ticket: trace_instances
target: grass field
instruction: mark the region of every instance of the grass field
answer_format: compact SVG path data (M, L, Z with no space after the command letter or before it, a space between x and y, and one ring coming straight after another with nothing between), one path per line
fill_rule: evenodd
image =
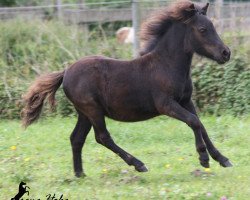
M129 152L143 161L149 169L149 173L137 173L134 168L128 166L117 156L110 151L95 142L92 129L87 139L84 149L84 166L87 177L78 179L73 176L71 149L69 140L69 136L76 122L76 118L47 118L23 131L20 127L19 121L7 121L1 120L0 125L0 200L6 200L16 195L20 181L25 181L30 188L30 197L25 194L24 199L46 199L47 194L55 194L58 199L63 193L63 199L96 199L100 200L119 199L174 199L178 200L185 199L204 200L202 199L245 200L249 199L250 193L250 117L236 118L226 116L224 117L201 117L211 138L222 153L229 157L235 167L223 169L216 161L210 160L210 169L204 169L199 164L194 145L194 139L192 131L183 123L163 117L139 123L123 123L107 120L108 127L116 142Z

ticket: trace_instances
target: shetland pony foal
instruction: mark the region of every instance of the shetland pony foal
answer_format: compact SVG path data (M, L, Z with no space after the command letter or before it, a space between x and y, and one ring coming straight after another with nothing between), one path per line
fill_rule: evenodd
M142 172L147 171L145 164L118 146L113 140L106 127L105 116L122 122L134 122L149 119L161 115L165 115L182 121L192 128L195 138L196 149L199 155L200 164L205 167L209 167L209 159L208 152L214 160L218 161L223 167L231 166L230 161L215 148L197 115L191 98L192 90L192 83L190 75L190 68L193 54L196 53L216 61L221 65L230 59L230 50L220 39L212 23L206 16L208 4L203 7L196 5L189 1L181 1L157 13L145 23L142 28L141 37L144 42L144 48L140 51L142 56L130 61L123 61L100 56L92 56L83 58L64 70L39 77L29 89L24 98L26 104L22 113L24 126L28 126L38 118L46 97L53 108L55 100L55 94L61 83L68 99L72 102L78 113L78 120L70 138L72 146L75 176L79 177L84 174L82 166L81 153L86 138L93 125L96 141L120 156L128 165L133 165L137 171Z

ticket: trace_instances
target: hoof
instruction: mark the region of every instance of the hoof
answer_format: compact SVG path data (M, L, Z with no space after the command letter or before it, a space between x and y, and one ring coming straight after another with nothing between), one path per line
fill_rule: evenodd
M141 172L147 172L148 170L145 165L143 165L139 167L135 167L136 171Z
M75 172L75 176L78 178L82 177L86 177L86 174L83 172Z
M203 166L205 168L209 168L210 166L209 167L209 162L200 162L201 166Z
M225 161L220 163L221 166L226 167L232 167L233 165L229 162L231 161L227 160Z

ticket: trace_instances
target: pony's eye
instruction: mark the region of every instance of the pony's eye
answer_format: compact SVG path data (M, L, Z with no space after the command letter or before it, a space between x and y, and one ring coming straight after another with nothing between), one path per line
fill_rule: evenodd
M199 28L199 32L204 33L208 30L204 27L200 27L202 28Z

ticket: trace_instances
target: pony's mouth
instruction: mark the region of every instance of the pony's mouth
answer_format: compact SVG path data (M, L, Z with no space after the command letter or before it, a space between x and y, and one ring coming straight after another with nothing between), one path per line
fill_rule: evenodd
M223 59L224 60L217 60L217 63L220 64L225 64L227 61Z
M212 57L214 58L211 58L219 64L224 64L230 60L230 56L226 57L222 56L216 56L216 55Z
M224 64L230 60L230 58L223 58L223 57L219 59L216 59L217 63L220 64Z

